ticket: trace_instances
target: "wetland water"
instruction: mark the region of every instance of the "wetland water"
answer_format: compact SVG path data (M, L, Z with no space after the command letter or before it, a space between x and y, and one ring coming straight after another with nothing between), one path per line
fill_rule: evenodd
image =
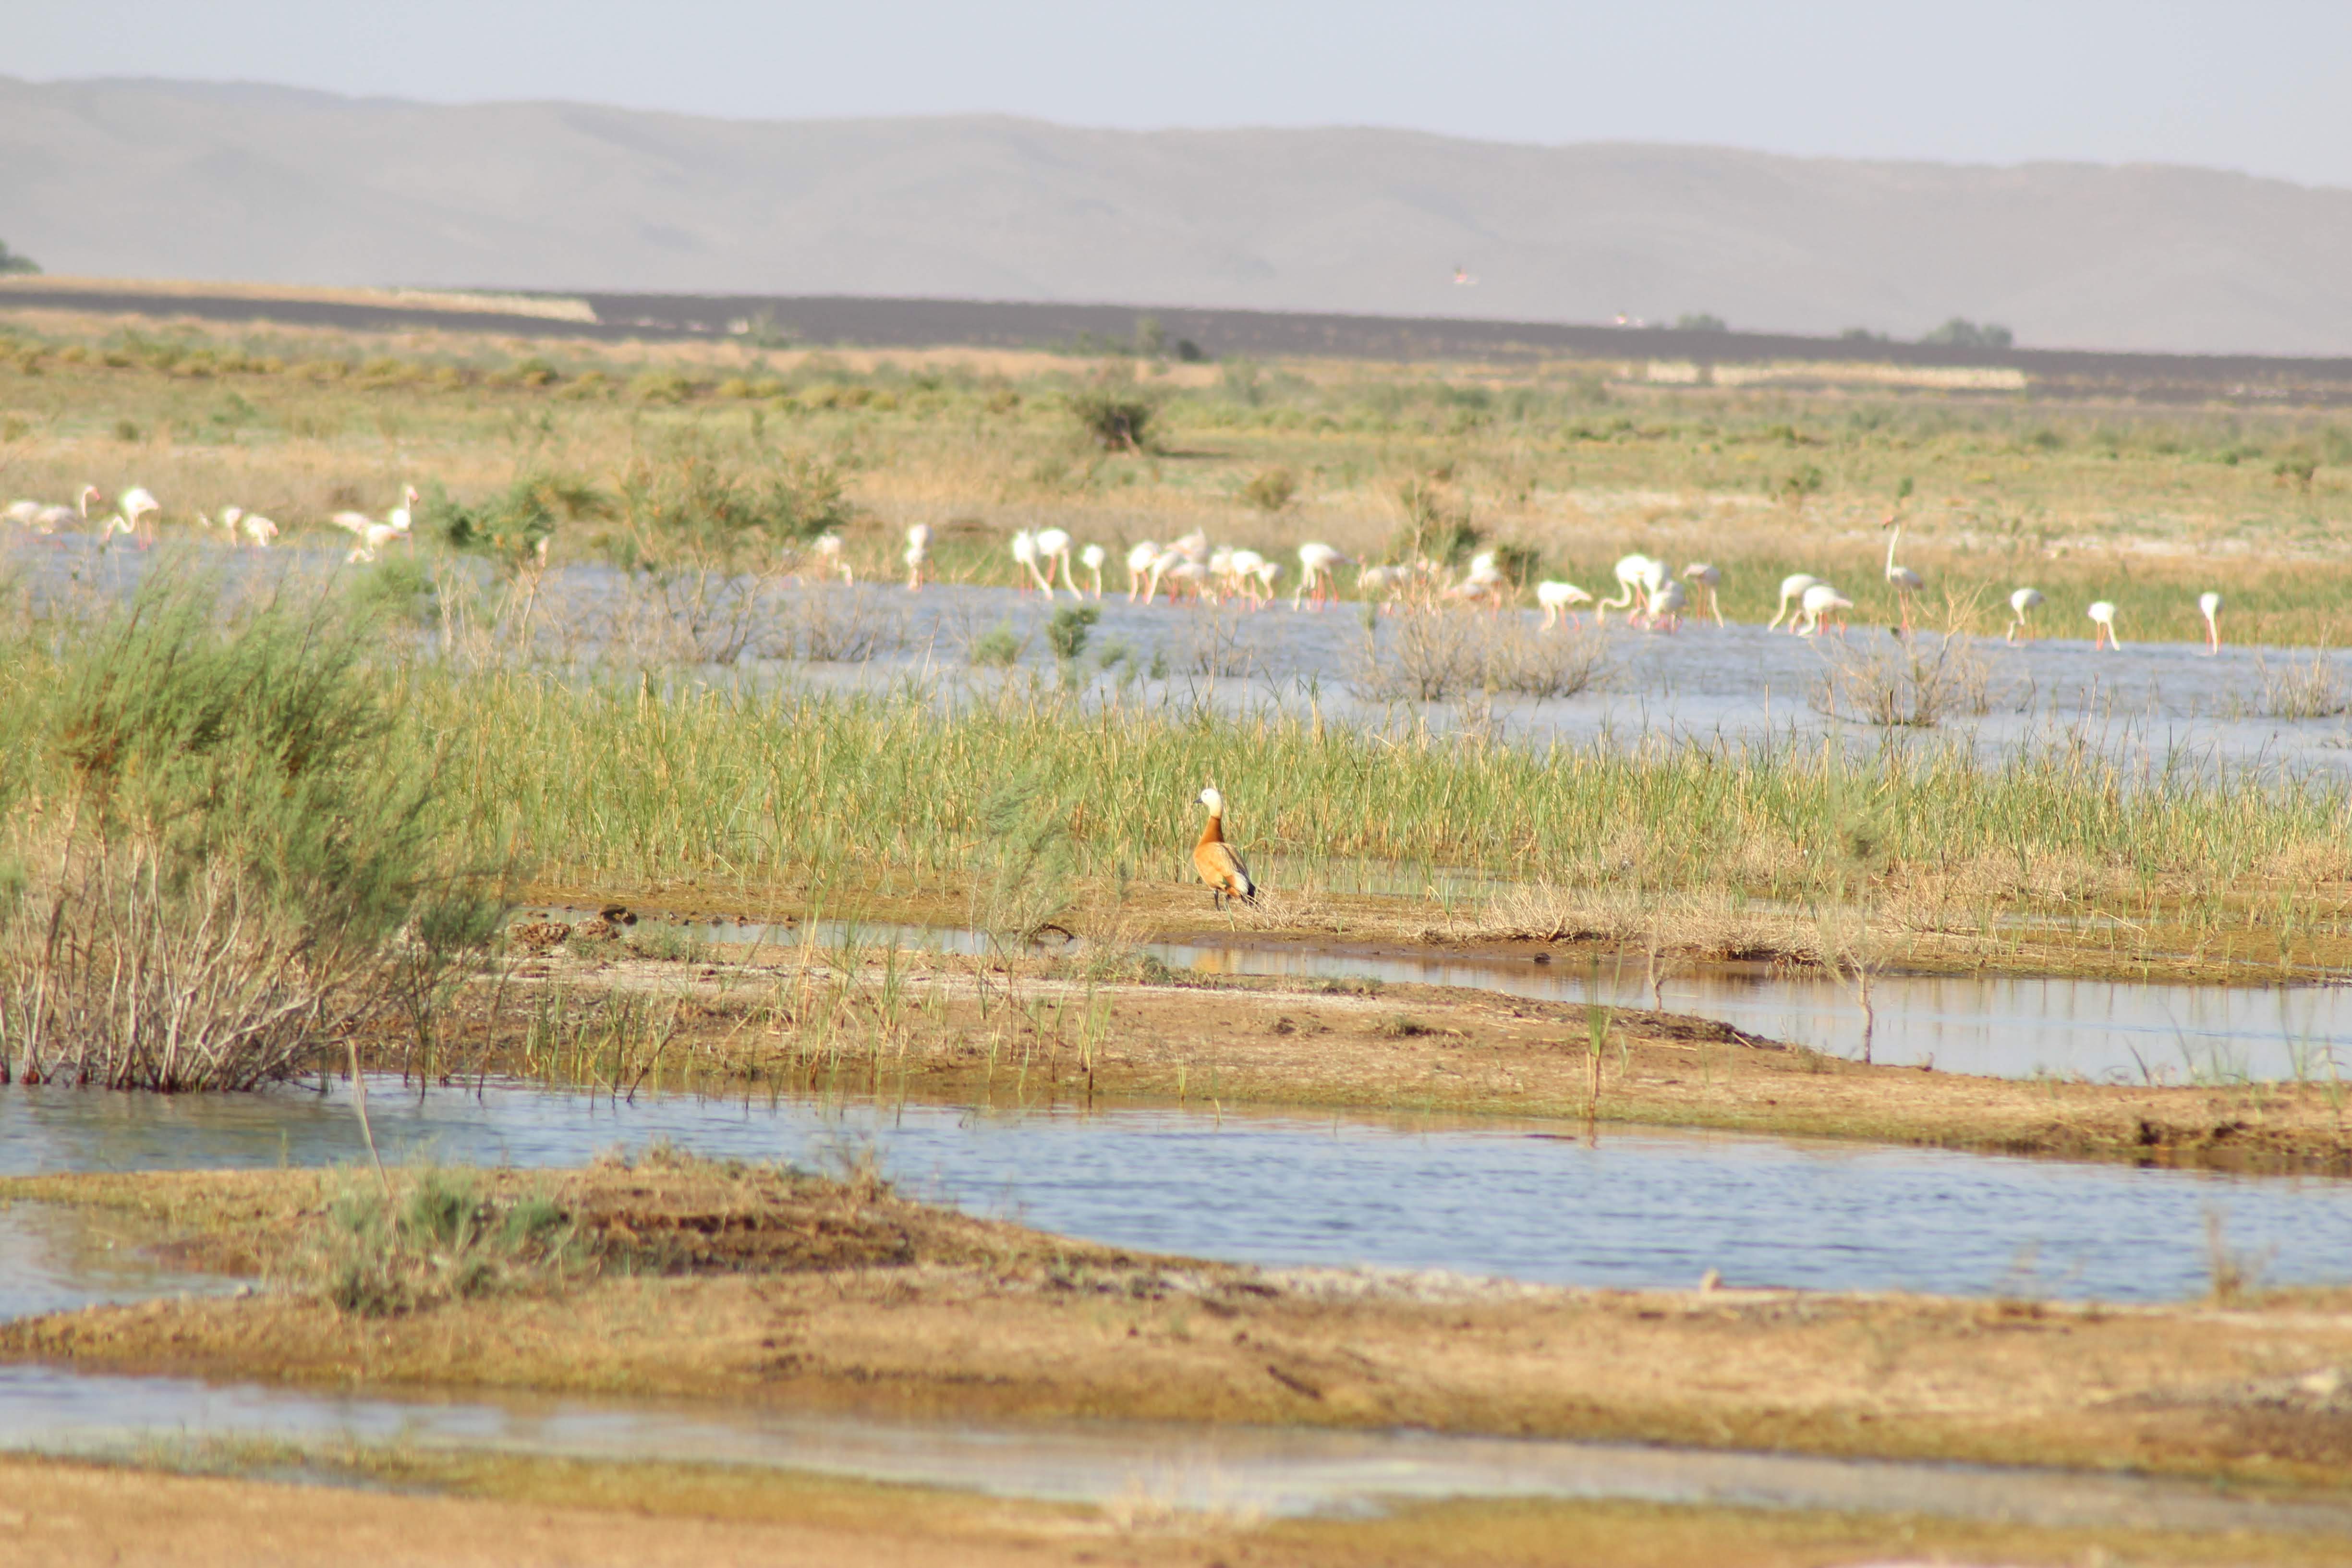
M2352 1078L2352 985L2222 986L2122 981L1893 973L1874 980L1874 1060L2011 1079L2043 1076L2126 1083L2185 1084ZM1263 941L1143 943L1140 949L1172 968L1200 973L1417 984L1488 991L1547 1001L1648 1007L1653 1001L1640 959L1604 960L1596 978L1589 965L1501 956L1430 955ZM1769 965L1675 963L1659 993L1664 1010L1718 1020L1754 1034L1838 1055L1859 1055L1863 1019L1852 990L1822 974L1775 973ZM845 947L897 947L964 954L988 952L987 938L968 929L816 922L814 929L689 920L683 928L703 942L837 952ZM594 911L558 910L568 921Z
M1717 1134L1605 1131L1589 1144L1560 1124L1328 1121L1192 1110L987 1113L920 1104L882 1109L641 1095L635 1105L585 1094L509 1088L409 1095L381 1080L369 1103L387 1158L415 1154L470 1164L565 1165L660 1139L705 1156L789 1161L820 1168L871 1152L909 1194L1117 1246L1265 1265L1433 1270L1566 1285L1687 1288L1712 1268L1730 1285L2164 1300L2208 1289L2208 1215L2268 1283L2352 1280L2352 1183L2047 1162ZM0 1172L316 1165L359 1157L358 1131L342 1099L285 1089L254 1096L162 1098L50 1089L0 1090Z
M2120 1526L2194 1531L2238 1529L2352 1535L2352 1504L2258 1502L2189 1485L2074 1473L1397 1432L1173 1426L1111 1422L975 1426L716 1406L585 1400L370 1398L166 1377L91 1377L39 1366L0 1367L0 1447L132 1459L175 1454L201 1461L207 1445L270 1439L309 1447L397 1447L405 1451L489 1451L576 1458L757 1466L1124 1509L1144 1518L1160 1511L1212 1512L1244 1518L1374 1510L1385 1503L1458 1497L1641 1500L1663 1502L1997 1518L2049 1528Z
M2129 766L2284 765L2352 773L2352 735L2342 718L2278 719L2261 713L2265 671L2310 665L2312 652L2231 646L2209 658L2197 642L2146 640L2157 629L2198 636L2195 613L2186 603L2178 626L2126 629L2121 650L2093 654L2082 605L2050 603L2038 616L2045 638L2012 647L1991 637L1974 639L1988 662L1984 714L1958 718L1925 736L1833 722L1808 706L1827 666L1824 644L1748 625L1689 625L1675 635L1610 623L1601 678L1585 693L1539 701L1503 694L1472 702L1480 728L1528 742L1685 739L1739 746L1842 731L1852 745L1964 742L1993 756L2061 737ZM1433 731L1453 729L1462 714L1454 705L1360 700L1350 683L1365 662L1363 606L1351 601L1318 611L1129 604L1117 592L1103 599L1084 661L1098 690L1126 685L1139 700L1204 700L1223 710L1274 705L1306 715L1311 703L1328 721L1388 726L1425 717ZM1052 609L1041 596L1003 588L938 584L914 595L891 584L785 585L764 605L739 664L702 669L712 681L798 679L832 689L882 690L919 675L992 693L1007 677L971 669L971 646L1002 624L1024 648L1014 679L1055 676L1043 631ZM643 646L645 615L621 574L599 563L552 569L540 588L538 653L572 668L662 662L679 651ZM11 554L35 595L69 605L76 596L119 595L180 549L97 551L86 537L17 545ZM298 544L268 552L203 550L234 577L266 581L287 572L321 575L341 568L341 548ZM801 628L816 624L866 657L832 663L780 658ZM1857 652L1885 644L1886 634L1858 620L1843 646ZM2339 682L2352 686L2352 658L2325 654ZM1398 617L1380 617L1379 647L1388 648Z

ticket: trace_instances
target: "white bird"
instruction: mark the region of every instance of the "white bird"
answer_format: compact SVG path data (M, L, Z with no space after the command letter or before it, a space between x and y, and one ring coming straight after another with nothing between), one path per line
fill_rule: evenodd
M161 505L150 491L143 487L134 486L121 494L117 499L117 508L143 544L152 542L154 522L160 518Z
M1260 605L1257 575L1265 562L1264 555L1253 550L1234 550L1228 558L1227 572L1236 590L1249 598L1254 608Z
M908 587L909 592L919 592L927 576L929 561L928 549L931 534L929 525L917 522L907 530L907 545L902 556L908 572Z
M1299 585L1294 599L1294 609L1300 607L1302 601L1311 595L1318 607L1337 598L1333 567L1350 559L1328 544L1311 542L1299 546L1297 552L1301 567Z
M1375 564L1360 566L1356 583L1359 598L1369 601L1375 594L1381 596L1383 614L1390 608L1410 577L1409 569L1402 566Z
M1831 584L1818 582L1804 591L1801 599L1801 626L1796 626L1797 635L1810 637L1821 632L1825 618L1835 618L1836 628L1843 635L1843 612L1853 609L1853 604Z
M128 518L118 512L107 514L101 521L98 535L100 549L103 552L110 547L113 536L118 533L128 536L134 532L134 526Z
M1774 616L1765 627L1768 631L1778 627L1784 618L1789 618L1791 630L1795 629L1796 620L1790 615L1792 602L1798 605L1801 614L1801 599L1808 591L1820 584L1820 579L1809 574L1794 574L1783 578L1779 589L1779 605Z
M236 525L237 531L256 548L268 548L271 541L279 534L279 528L273 521L260 514L247 512L238 519Z
M1053 591L1051 584L1038 570L1039 549L1036 533L1023 529L1015 532L1011 539L1011 551L1015 560L1026 572L1029 577L1048 598L1052 598ZM1024 584L1024 592L1027 592L1027 584Z
M2208 591L2200 595L2198 605L2207 626L2208 655L2217 655L2221 645L2217 616L2223 602L2218 592Z
M1619 595L1612 598L1595 602L1597 622L1604 624L1606 611L1612 608L1631 609L1637 619L1645 605L1637 607L1637 601L1642 601L1649 575L1656 564L1646 556L1636 553L1622 557L1612 569L1619 586Z
M813 548L829 572L837 572L845 583L854 584L854 574L845 556L843 542L837 534L829 532L820 536L813 542Z
M387 513L386 522L404 536L411 528L412 516L410 509L419 504L421 500L420 494L413 485L404 485L402 504Z
M1722 575L1719 568L1706 563L1694 563L1686 565L1682 579L1695 586L1702 613L1709 615L1719 627L1725 624L1719 605L1718 591Z
M2027 585L2015 590L2008 598L2015 616L2005 635L2005 641L2014 646L2021 632L2031 638L2028 618L2030 612L2045 602L2043 594Z
M1221 601L1229 592L1234 575L1233 563L1234 552L1232 546L1220 544L1211 552L1206 563L1209 583L1216 591Z
M76 521L77 514L75 508L55 503L43 503L30 500L20 500L10 504L1 515L41 535L54 535L58 529Z
M1446 590L1449 597L1488 599L1496 609L1500 609L1507 585L1498 565L1496 552L1489 551L1474 555L1462 581Z
M1891 529L1885 570L1885 582L1896 592L1904 635L1908 636L1913 631L1911 597L1924 586L1924 579L1916 572L1896 563L1895 557L1903 526L1895 514L1890 513L1881 526Z
M1126 555L1126 563L1129 576L1129 596L1130 603L1148 596L1141 592L1146 579L1151 575L1154 564L1160 553L1160 548L1153 541L1144 540L1130 547Z
M1668 577L1649 597L1648 609L1644 617L1644 625L1654 629L1663 622L1669 632L1678 630L1682 618L1682 613L1688 605L1687 595L1680 582Z
M1104 596L1102 572L1108 554L1100 544L1089 542L1079 552L1079 560L1090 574L1093 597L1098 601Z
M1276 584L1284 568L1281 562L1274 560L1264 560L1256 566L1255 573L1258 582L1260 594L1265 602L1271 603L1277 595Z
M1592 595L1574 584L1558 580L1547 580L1537 584L1536 597L1544 611L1543 627L1550 628L1571 613L1576 605L1592 603Z
M1171 547L1186 559L1194 563L1205 564L1209 555L1209 544L1204 530L1197 529L1173 542Z
M2115 635L2114 621L2116 606L2110 601L2096 601L2088 605L2086 615L2095 625L2095 651L2104 647L2120 650L2120 639Z
M371 563L377 559L378 552L390 542L408 539L406 529L394 527L389 522L377 522L362 519L362 526L352 530L356 535L355 545L346 558L347 563ZM340 524L343 520L339 516L336 520Z
M1057 527L1038 531L1034 537L1037 554L1047 563L1045 575L1046 595L1051 597L1056 574L1076 598L1083 596L1073 581L1070 568L1071 535Z
M1189 559L1175 551L1162 556L1162 561L1168 563L1166 569L1160 575L1169 583L1171 601L1188 593L1197 603L1208 585L1208 570L1202 563Z

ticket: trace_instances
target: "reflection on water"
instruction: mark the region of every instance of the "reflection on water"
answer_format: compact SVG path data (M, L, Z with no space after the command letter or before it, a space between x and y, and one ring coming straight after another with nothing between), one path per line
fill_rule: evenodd
M214 1293L234 1289L236 1282L215 1276L184 1273L155 1262L132 1237L116 1234L100 1215L41 1203L0 1203L0 1320L72 1310L100 1303L131 1302L178 1293Z
M105 1457L149 1457L157 1437L220 1441L268 1439L301 1445L398 1446L405 1452L486 1451L579 1458L760 1466L1049 1500L1258 1517L1365 1510L1387 1502L1459 1497L1642 1500L1663 1502L2000 1518L2040 1526L2352 1532L2352 1505L2236 1500L2194 1486L2121 1477L1409 1433L1062 1423L984 1427L683 1404L487 1397L459 1401L368 1398L161 1377L96 1377L31 1365L0 1368L0 1447Z
M1175 1110L983 1114L929 1106L828 1108L814 1102L643 1097L633 1106L583 1094L508 1088L403 1098L386 1082L369 1100L388 1158L421 1152L471 1164L563 1165L661 1139L702 1154L826 1165L871 1144L884 1169L912 1194L1118 1246L1244 1262L1442 1269L1545 1282L1686 1288L1713 1268L1730 1284L2164 1300L2208 1289L2207 1215L2275 1282L2352 1279L2352 1183L1999 1159L1942 1152L1662 1131L1604 1132L1591 1145L1548 1123L1378 1123ZM303 1093L166 1098L49 1089L0 1090L0 1172L315 1164L357 1158L358 1133L341 1100Z

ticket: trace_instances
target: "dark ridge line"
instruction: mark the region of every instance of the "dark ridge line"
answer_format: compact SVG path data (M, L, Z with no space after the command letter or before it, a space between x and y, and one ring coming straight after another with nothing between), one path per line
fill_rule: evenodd
M1969 347L1770 333L1307 312L850 296L711 295L534 291L524 296L585 300L599 320L583 322L491 311L463 311L264 297L17 288L0 282L0 309L46 309L363 330L435 329L528 338L680 341L728 339L740 323L758 323L762 340L808 347L1064 349L1131 344L1140 321L1157 321L1170 345L1187 339L1210 358L1307 356L1415 362L1486 358L1510 360L1569 357L1686 361L1703 365L1783 362L1935 368L2005 368L2078 386L2213 388L2240 384L2352 385L2352 358Z

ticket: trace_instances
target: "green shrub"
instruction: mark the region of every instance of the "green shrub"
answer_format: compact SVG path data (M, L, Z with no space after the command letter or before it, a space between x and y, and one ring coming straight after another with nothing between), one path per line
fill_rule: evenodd
M364 658L379 643L366 623L330 599L305 606L273 599L226 631L214 622L215 584L153 573L127 609L73 633L56 652L19 649L0 678L0 865L10 868L0 901L0 1059L18 1077L167 1090L247 1088L295 1072L306 1052L375 1002L386 953L417 907L434 898L437 809L429 753L390 744L395 712Z
M450 499L437 481L432 485L422 508L422 522L453 549L488 555L509 574L533 570L544 563L553 536L564 523L613 516L614 499L583 478L545 471L518 478L499 497L474 508L464 507Z
M1151 400L1128 388L1100 384L1069 395L1069 409L1084 433L1105 449L1142 451L1156 407Z
M502 1202L468 1173L428 1167L399 1173L394 1190L351 1179L328 1205L329 1223L320 1237L290 1259L291 1283L354 1316L385 1317L425 1310L441 1302L540 1288L593 1269L593 1255L560 1204L541 1191L528 1191Z

